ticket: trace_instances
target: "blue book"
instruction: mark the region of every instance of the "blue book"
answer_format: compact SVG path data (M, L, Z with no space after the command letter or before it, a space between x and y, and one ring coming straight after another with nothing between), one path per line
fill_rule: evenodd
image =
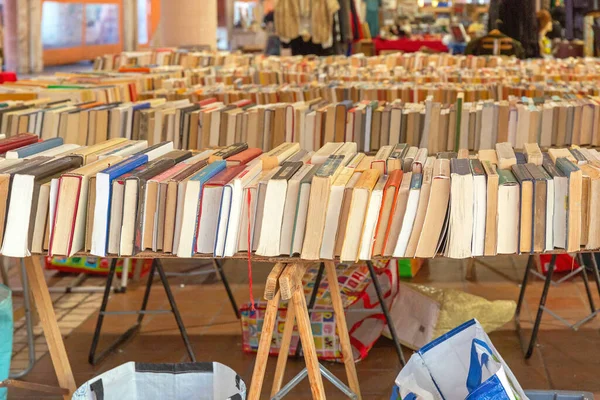
M63 145L64 141L63 138L57 137L58 138L53 138L40 142L34 143L6 153L6 159L20 159L25 158L50 149Z
M141 166L149 162L148 154L139 154L122 161L100 172L96 176L96 183L95 188L96 192L94 210L94 218L91 245L91 254L102 257L106 256L108 241L108 233L110 224L112 187L113 180L122 175L128 173Z
M178 257L192 257L196 244L198 228L198 217L201 201L202 189L206 182L226 168L226 161L222 160L211 163L192 176L187 183L185 195L183 215L182 220L186 222L182 225L178 248L176 249Z

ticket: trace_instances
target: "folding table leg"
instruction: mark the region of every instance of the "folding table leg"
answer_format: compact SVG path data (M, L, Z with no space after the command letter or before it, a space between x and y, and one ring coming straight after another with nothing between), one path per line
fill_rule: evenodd
M310 318L312 310L314 307L318 293L319 288L321 283L325 267L324 263L321 261L315 281L314 285L308 305L308 309L309 317ZM294 355L295 358L299 358L302 350L302 344L300 340L299 342Z
M539 305L530 340L526 349L524 349L519 318L525 292L525 287L527 283L530 268L532 268L534 262L532 254L529 260L526 269L523 281L515 315L515 321L517 333L524 353L525 359L529 359L531 356L534 350L544 310L547 297L556 263L557 255L552 255L552 257L547 271L544 286Z
M585 264L582 253L579 253L577 256L578 261L583 268L581 270L581 274L589 304L592 313L596 313L596 309L593 298L592 296L586 269ZM590 254L592 258L594 254Z
M590 254L592 262L593 276L596 283L597 289L600 296L600 272L598 264L596 260L595 253Z
M326 261L325 266L335 317L344 363L350 389L361 399L361 393L358 379L347 325L337 277L336 267L334 261Z
M103 298L101 304L89 354L88 361L91 365L95 365L104 359L118 346L127 340L140 328L144 315L143 313L140 313L136 323L97 356L96 353L101 333L104 318L107 313L106 311L113 281L116 273L117 258L112 258L106 282ZM141 310L145 310L150 292L153 277L155 269L155 266L153 262L142 304Z
M45 337L47 342L50 355L57 377L60 386L72 393L76 390L76 385L63 340L58 325L52 302L45 279L42 264L37 256L25 258L25 266L31 289L36 305L37 310ZM66 400L71 398L69 394L62 396Z
M216 269L226 290L228 297L237 319L241 318L240 312L228 281L226 276L223 270L221 261L217 259L213 259L213 262Z
M278 393L281 389L288 359L290 346L296 319L295 314L295 309L293 306L291 299L288 305L282 338L278 356L276 368L271 391L271 397Z
M304 353L304 357L311 389L313 399L318 400L324 400L326 397L323 385L322 375L321 374L313 336L305 296L302 288L297 288L292 295L292 300L295 311L300 339L303 343ZM339 321L337 321L337 309L336 311L336 320L338 323L338 333L344 331L343 327L339 325ZM343 358L346 360L346 353ZM352 364L355 361L351 360Z
M190 358L191 362L196 362L195 354L193 350L186 330L184 325L179 311L170 287L160 259L155 259L154 262L160 278L168 299L172 312L177 324L182 338L186 347L186 349Z
M280 295L280 291L278 285L279 276L285 268L285 264L278 263L274 267L268 277L265 287L265 293L264 297L268 300L263 320L257 353L247 398L249 400L259 400L262 389L271 343L279 305Z
M385 317L388 328L392 337L397 355L401 366L404 366L406 363L402 349L393 321L385 304L382 290L379 282L373 265L371 261L367 261L367 265L369 269L370 275L373 282L376 293L382 310Z

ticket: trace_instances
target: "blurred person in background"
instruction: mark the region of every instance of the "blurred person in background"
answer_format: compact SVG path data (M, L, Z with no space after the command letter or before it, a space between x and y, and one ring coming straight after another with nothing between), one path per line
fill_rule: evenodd
M541 56L550 56L552 53L552 44L551 40L547 36L548 32L551 32L553 27L552 18L548 10L543 9L537 12L538 32L538 36L540 52Z
M498 12L498 17L501 22L497 27L504 34L521 43L525 52L526 58L534 58L540 56L539 40L534 0L501 0Z
M274 15L274 11L270 11L263 17L263 23L264 29L268 36L266 44L265 53L267 55L272 55L277 56L281 55L281 42L279 36L275 32Z

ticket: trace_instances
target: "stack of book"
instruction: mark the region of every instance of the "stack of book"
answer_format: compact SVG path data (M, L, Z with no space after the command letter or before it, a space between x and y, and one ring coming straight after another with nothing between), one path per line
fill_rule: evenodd
M114 254L126 257L147 251L190 257L200 253L225 258L244 251L262 256L296 256L306 260L335 259L351 262L379 257L430 258L439 254L457 258L541 252L563 249L570 252L599 249L600 154L596 150L580 147L540 149L536 143L525 143L523 152L517 152L506 142L471 155L465 148L455 152L433 152L424 147L397 144L383 145L375 155L364 154L355 142L328 142L315 152L303 151L298 143L285 142L268 152L244 143L202 151L175 150L170 140L150 146L145 142L116 138L87 147L65 144L60 138L41 141L34 134L20 134L0 141L0 228L1 254L19 258L35 253L70 256L82 252L100 256Z

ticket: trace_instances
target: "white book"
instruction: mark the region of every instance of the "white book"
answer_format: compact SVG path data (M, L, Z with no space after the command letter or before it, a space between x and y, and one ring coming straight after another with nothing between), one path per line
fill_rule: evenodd
M140 141L138 141L129 144L113 152L110 152L106 154L101 155L97 158L102 159L114 155L123 157L127 157L133 155L142 151L148 148L148 143L145 139ZM166 148L169 148L169 146L163 146L159 152L165 152Z
M112 184L112 189L110 201L109 231L108 240L108 253L113 254L118 254L119 252L120 241L123 212L123 203L125 187L124 182L119 182L115 179ZM102 226L95 223L94 221L95 226ZM96 252L100 252L99 248Z
M54 157L62 155L66 155L71 153L75 150L82 147L76 144L64 144L54 148L32 155L24 158L27 159L43 156L46 157Z
M164 143L160 146L155 147L150 150L150 149L144 153L148 156L148 162L152 161L161 156L169 152L174 150L173 144L174 143L169 141Z
M508 141L514 149L516 147L517 139L517 128L519 116L519 110L515 107L511 107L509 110L508 136Z
M364 260L370 260L372 257L372 251L374 240L375 229L379 216L383 195L383 190L388 179L388 175L381 175L371 195L364 224L359 253L359 259Z
M546 216L546 242L545 251L552 251L554 248L554 239L553 237L554 225L555 195L554 180L549 178L546 182L547 184L547 193Z
M319 167L313 165L309 172L305 175L304 179L300 183L294 226L290 255L299 254L303 251L302 250L307 219L311 185L311 180L306 181L306 178L314 174Z
M221 200L223 192L223 186L205 186L202 193L202 199L200 207L201 211L199 218L199 226L195 252L200 253L213 253L214 249L218 219L218 211L221 205Z
M316 111L310 111L305 115L303 134L302 148L308 151L314 151L315 147L315 129Z
M420 173L413 173L411 177L410 191L409 192L408 199L403 221L393 254L394 257L403 257L406 251L411 234L418 206L423 175Z
M138 181L136 180L125 180L124 185L123 214L119 245L119 256L127 255L128 256L133 254L135 235L136 212L124 212L127 210L137 210L138 200L140 195Z
M473 223L472 256L483 256L485 244L485 230L487 199L487 185L485 173L481 175L476 175L474 172L473 177L473 204L474 208Z
M4 256L15 257L25 257L31 255L28 246L28 237L30 222L32 197L36 178L32 175L26 175L16 174L13 179L9 202L9 207L7 215L5 233L1 251Z
M554 103L550 102L544 104L542 112L541 133L540 141L539 145L543 148L546 147L550 147L552 144L552 137L554 118Z
M513 185L500 185L498 193L498 203L497 254L516 254L518 250L520 190L518 183Z
M346 143L340 142L328 142L322 147L317 151L315 152L311 158L311 164L316 165L320 165L325 163L330 155L334 154Z
M482 109L482 120L480 137L479 142L479 149L493 149L494 147L495 141L493 141L493 127L496 125L493 123L494 119L494 107L492 103L485 103Z
M243 190L245 186L262 172L262 162L259 158L250 162L243 171L224 187L223 194L223 204L220 211L217 240L216 241L214 255L218 257L228 256L233 256L237 250L238 246L238 235L243 206ZM229 202L229 209L227 212L227 202Z
M554 230L553 235L553 241L554 247L564 249L566 248L567 238L567 209L565 206L568 202L568 178L564 176L553 176L554 188L554 219L553 224Z
M290 255L292 244L293 233L297 206L298 202L298 197L300 189L300 183L302 179L313 167L311 164L306 164L298 170L294 176L288 181L283 217L281 228L281 232L279 254Z

